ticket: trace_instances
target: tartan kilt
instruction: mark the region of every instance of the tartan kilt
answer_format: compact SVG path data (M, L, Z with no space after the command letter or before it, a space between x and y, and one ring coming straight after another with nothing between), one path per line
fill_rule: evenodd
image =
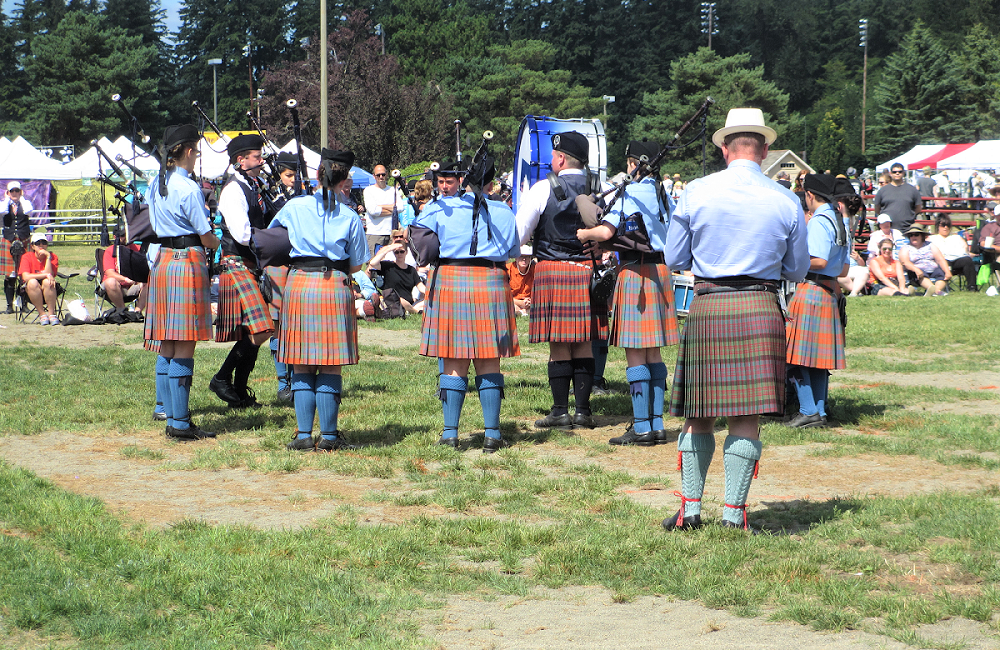
M16 273L16 270L13 258L10 252L10 242L0 239L0 276L5 278Z
M520 352L512 297L505 270L482 267L454 265L442 265L438 269L428 293L419 353L424 356L457 359L488 359L518 356Z
M289 270L289 267L283 266L266 266L265 271L271 280L272 288L272 300L269 306L271 318L275 322L280 321L280 313L283 293Z
M787 326L787 349L786 360L788 364L820 369L841 369L846 368L844 330L841 325L836 295L820 286L807 282L797 284L795 293L789 305L790 321Z
M309 272L294 269L289 272L285 288L282 314L283 324L280 331L277 358L282 363L323 366L355 365L359 360L358 347L357 320L355 314L353 293L350 288L348 276L341 271Z
M200 247L177 249L161 247L150 274L148 286L148 302L144 331L144 339L154 341L195 341L212 339L212 318L210 300L210 282L204 249Z
M158 354L160 350L160 342L156 340L143 340L143 346L145 350L154 352Z
M529 342L570 343L584 342L607 337L607 315L592 313L589 289L592 270L588 265L577 262L545 260L537 263L535 270L529 326Z
M627 264L620 270L614 296L609 343L617 347L633 349L656 348L678 344L679 336L669 267L663 264Z
M775 295L760 291L744 291L697 295L697 290L717 285L699 281L681 335L673 384L670 408L671 415L689 418L753 415L783 415L785 396L785 323Z
M219 276L219 294L215 341L220 342L238 341L242 338L244 326L252 335L274 330L273 321L253 273L235 258L230 257L223 261L222 270Z

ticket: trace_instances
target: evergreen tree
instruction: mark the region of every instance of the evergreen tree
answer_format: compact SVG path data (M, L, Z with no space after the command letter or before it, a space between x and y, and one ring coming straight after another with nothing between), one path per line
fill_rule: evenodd
M817 136L810 163L815 168L821 170L830 170L835 174L842 173L846 167L847 149L846 131L842 124L843 120L843 111L837 106L825 114L817 129Z
M97 15L84 12L73 12L68 14L51 33L37 36L32 40L32 56L24 62L30 92L25 119L19 127L26 138L38 144L73 144L80 148L85 147L94 137L121 132L121 117L109 97L116 90L126 96L148 96L155 92L156 82L145 74L155 53L153 46L142 46L139 37L127 35L123 29L107 27Z
M919 20L902 43L898 51L886 59L882 76L872 92L879 106L870 123L869 154L884 158L900 154L919 143L945 143L966 141L974 137L976 117L971 106L965 104L960 86L951 78L952 71L957 68L952 56Z
M14 48L9 46L0 49L0 133L14 135L11 129L11 122L19 118L23 109L22 99L27 91L26 81L23 72L19 67ZM16 28L9 23L6 15L0 10L0 42L7 44L13 44L16 40Z
M963 103L972 106L972 118L975 140L1000 138L1000 48L990 30L984 24L976 24L969 31L958 57L961 73Z

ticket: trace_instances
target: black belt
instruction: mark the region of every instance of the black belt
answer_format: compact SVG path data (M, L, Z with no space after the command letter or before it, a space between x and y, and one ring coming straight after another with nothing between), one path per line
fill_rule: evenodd
M350 264L349 260L332 260L320 257L292 257L290 266L292 269L310 272L324 272L335 270L348 274L350 269Z
M439 266L465 266L480 267L496 269L503 269L507 266L502 262L496 262L491 260L479 258L460 259L452 258L441 258L439 261Z
M633 262L637 262L641 264L664 264L663 254L659 253L635 251L632 251L618 251L618 255L621 262L626 263Z
M164 247L174 249L180 249L197 246L202 246L201 236L190 234L176 237L159 237L156 242Z
M828 276L813 272L808 272L805 277L805 280L810 281L818 282L819 281L835 281L836 278Z
M752 291L757 292L767 292L777 295L780 290L776 281L758 279L747 276L729 276L720 278L707 278L695 277L695 283L709 283L717 285L713 287L704 287L695 291L695 295L699 296L709 294Z

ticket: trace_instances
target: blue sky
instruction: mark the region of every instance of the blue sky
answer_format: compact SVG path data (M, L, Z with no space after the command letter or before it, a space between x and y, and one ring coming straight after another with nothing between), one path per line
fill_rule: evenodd
M179 26L179 16L180 0L161 0L161 6L166 12L166 25L169 32L175 32ZM15 9L17 3L16 0L2 0L4 14L10 17Z

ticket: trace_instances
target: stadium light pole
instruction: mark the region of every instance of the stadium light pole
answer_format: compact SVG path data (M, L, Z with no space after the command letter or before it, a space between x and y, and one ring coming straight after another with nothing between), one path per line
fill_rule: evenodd
M328 131L328 48L327 23L327 0L320 0L320 107L321 149L329 146Z
M718 34L716 14L716 2L703 2L700 4L701 24L701 33L708 35L708 47L712 50L712 35Z
M217 106L217 67L224 62L221 58L208 59L207 64L211 66L213 71L213 119L218 125Z
M860 46L864 48L863 81L862 113L861 148L862 155L864 155L866 147L866 104L867 72L868 30L868 19L862 17L859 21Z

